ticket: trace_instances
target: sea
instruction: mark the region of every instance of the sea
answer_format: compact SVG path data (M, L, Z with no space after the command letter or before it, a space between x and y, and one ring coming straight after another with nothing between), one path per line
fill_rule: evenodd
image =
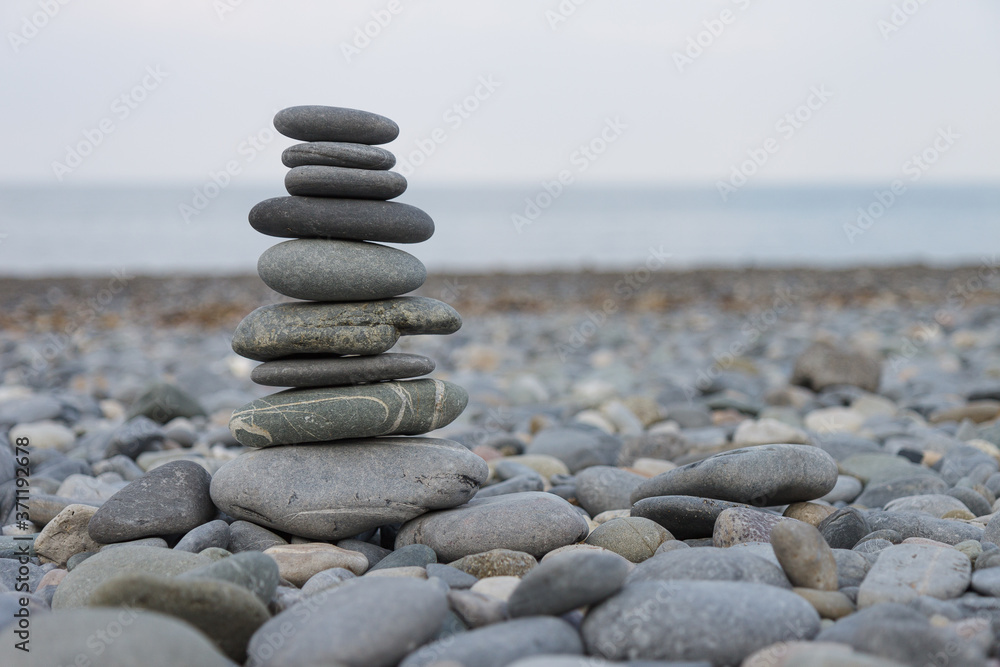
M435 236L418 246L402 246L417 255L431 272L629 271L644 266L654 270L711 267L845 267L921 263L942 266L987 262L1000 250L1000 186L914 186L895 194L886 185L750 187L727 193L726 201L714 187L694 188L571 184L560 191L530 184L523 186L420 186L397 199L427 211L436 222ZM0 275L21 277L99 275L121 270L137 274L252 274L259 254L281 239L260 235L247 224L247 213L257 201L283 195L280 185L216 188L178 186L0 186Z

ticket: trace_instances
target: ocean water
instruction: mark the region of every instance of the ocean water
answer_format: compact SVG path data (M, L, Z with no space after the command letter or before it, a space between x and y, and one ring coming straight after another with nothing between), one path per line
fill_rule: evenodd
M432 239L411 249L433 271L630 270L644 265L654 268L687 268L703 266L851 266L922 262L940 265L976 263L1000 250L1000 187L912 187L890 202L883 186L829 187L746 187L723 202L714 188L590 187L574 184L553 198L540 187L418 187L398 199L420 207L434 218L437 230ZM116 270L152 274L180 273L221 274L253 272L259 253L280 240L258 234L247 224L247 212L259 200L284 194L278 187L228 187L211 199L196 202L190 186L134 187L0 187L0 276L99 275Z

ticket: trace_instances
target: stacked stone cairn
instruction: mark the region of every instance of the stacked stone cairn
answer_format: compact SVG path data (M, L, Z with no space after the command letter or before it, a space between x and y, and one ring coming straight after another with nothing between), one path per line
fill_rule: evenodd
M389 169L396 163L392 153L376 146L396 139L399 129L395 122L374 113L337 107L301 106L281 110L273 119L277 131L302 142L283 151L282 162L290 168L284 182L290 196L265 200L250 210L250 224L261 233L289 239L266 250L257 262L260 278L275 291L299 301L269 305L253 311L237 326L232 347L241 356L264 362L253 370L251 379L262 385L291 388L256 400L234 411L230 424L233 435L250 450L222 467L213 478L210 495L217 506L234 518L312 540L338 540L366 534L391 547L396 526L429 511L457 507L472 498L489 473L484 460L452 441L417 436L449 424L464 411L469 396L460 386L436 379L417 379L435 370L434 361L423 356L388 352L402 335L451 334L461 327L461 318L449 305L430 298L401 296L422 286L427 270L414 255L376 242L409 244L427 240L435 230L433 220L419 208L389 201L406 191L406 179Z

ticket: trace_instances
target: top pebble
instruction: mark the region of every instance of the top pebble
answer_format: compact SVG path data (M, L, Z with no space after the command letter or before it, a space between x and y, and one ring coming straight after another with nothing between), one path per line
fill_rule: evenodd
M377 114L354 109L314 105L287 107L274 116L274 125L277 131L286 136L300 141L317 142L345 142L375 145L387 143L396 139L399 133L398 125L390 119Z

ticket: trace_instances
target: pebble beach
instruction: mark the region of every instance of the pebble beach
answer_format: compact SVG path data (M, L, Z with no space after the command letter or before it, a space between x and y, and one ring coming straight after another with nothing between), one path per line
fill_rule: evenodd
M328 465L357 466L349 492L389 495L388 479L412 480L426 493L460 461L468 487L438 510L428 496L414 517L331 539L272 529L219 510L219 470L252 459L229 427L233 411L274 391L250 380L256 363L232 352L232 333L246 312L283 299L254 276L153 278L123 274L76 279L0 280L0 568L4 664L154 664L247 665L762 665L996 665L1000 610L1000 519L994 519L1000 484L1000 291L992 262L978 265L944 270L919 266L829 271L778 269L495 275L432 275L415 294L439 300L463 315L461 330L449 336L404 336L392 351L435 360L434 379L466 388L469 406L449 424L404 446L386 444L377 475L345 445L333 458L283 459L254 480L270 505L293 502L282 482L298 497L339 485ZM22 608L29 612L30 657L15 652Z

